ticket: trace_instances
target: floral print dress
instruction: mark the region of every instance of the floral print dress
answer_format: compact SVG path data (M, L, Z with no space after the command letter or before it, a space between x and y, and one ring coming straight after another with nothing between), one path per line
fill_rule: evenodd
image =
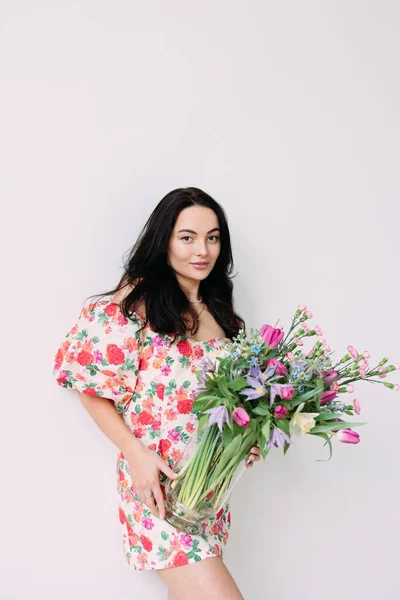
M183 335L174 344L171 336L157 334L148 324L141 332L137 331L145 321L136 312L127 320L116 302L101 300L83 308L76 323L65 337L55 356L54 374L58 384L65 388L72 388L80 392L113 400L116 408L133 434L150 449L156 452L172 467L178 461L191 435L197 431L197 417L191 411L198 384L194 371L201 368L201 361L206 358L213 360L227 355L228 338L215 338L205 341L196 341ZM202 534L188 535L151 513L138 497L133 488L127 461L120 451L117 461L117 487L119 502L119 515L124 553L129 565L136 570L150 570L175 567L222 555L228 539L231 523L228 501L215 517L203 523ZM167 476L160 471L160 485L165 497L164 485Z

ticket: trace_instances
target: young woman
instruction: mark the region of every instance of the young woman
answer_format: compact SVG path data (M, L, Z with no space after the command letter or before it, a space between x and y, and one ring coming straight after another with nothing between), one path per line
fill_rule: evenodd
M196 416L190 412L198 384L194 372L200 368L204 360L226 355L225 345L245 324L233 309L231 274L233 263L229 231L225 214L221 206L205 192L196 188L181 188L168 193L155 208L127 259L123 276L117 287L94 302L84 307L77 322L66 336L56 354L54 372L61 387L77 389L82 403L103 432L118 448L118 489L120 497L119 512L124 550L128 564L136 570L156 570L169 587L169 600L238 599L243 598L222 560L223 551L228 539L231 521L229 503L213 518L204 523L201 535L187 535L164 521L165 480L176 476L172 468L179 458L191 434L196 431ZM259 448L251 449L248 466L259 459Z

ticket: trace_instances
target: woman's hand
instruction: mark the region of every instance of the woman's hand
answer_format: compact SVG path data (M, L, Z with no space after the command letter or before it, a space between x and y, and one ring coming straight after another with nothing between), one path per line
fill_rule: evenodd
M125 457L128 463L129 469L131 476L133 489L140 499L150 510L154 516L164 519L165 515L164 500L159 481L159 471L163 471L170 479L176 479L177 475L156 452L147 448L142 444L135 446Z
M252 447L249 453L248 461L246 464L246 468L252 467L255 461L259 461L260 459L260 450L257 446L253 446L255 447Z

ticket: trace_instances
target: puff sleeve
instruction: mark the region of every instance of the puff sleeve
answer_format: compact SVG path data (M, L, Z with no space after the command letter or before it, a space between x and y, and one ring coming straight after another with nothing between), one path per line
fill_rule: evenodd
M119 413L125 411L134 393L137 377L139 373L139 356L141 319L135 314L129 319L124 316L117 303L109 301L100 301L83 307L76 323L66 336L56 353L53 373L59 385L65 388L72 388L89 395L103 397L113 400Z

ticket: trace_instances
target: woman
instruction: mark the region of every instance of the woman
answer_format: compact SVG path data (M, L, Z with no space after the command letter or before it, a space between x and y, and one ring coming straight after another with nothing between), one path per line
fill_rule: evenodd
M54 372L61 387L78 389L81 401L99 427L118 448L118 489L120 496L119 514L125 553L128 563L136 570L156 570L169 587L169 600L238 599L243 597L221 559L230 531L229 503L204 525L201 535L191 536L183 533L164 520L164 485L167 477L176 478L172 468L179 458L190 436L196 429L196 416L190 412L197 386L196 372L205 360L227 355L226 344L245 324L233 310L231 273L233 265L229 231L225 214L220 205L202 190L195 188L181 188L168 193L155 208L126 261L124 273L117 287L103 296L112 296L109 300L100 299L84 307L75 325L67 335L56 355ZM258 448L252 448L247 466L260 458Z

